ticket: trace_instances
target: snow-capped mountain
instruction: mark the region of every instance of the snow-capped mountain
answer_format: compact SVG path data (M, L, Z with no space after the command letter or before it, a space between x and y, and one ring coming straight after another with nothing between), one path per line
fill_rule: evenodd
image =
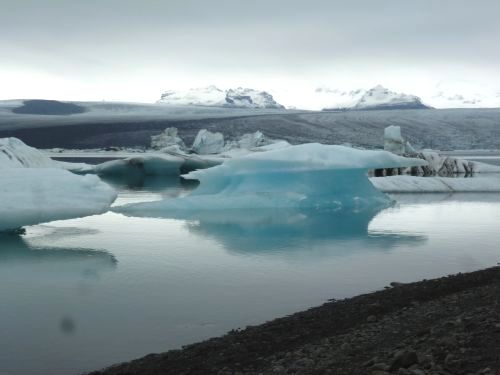
M183 91L178 91L170 90L163 93L158 103L163 104L184 105L207 106L223 106L225 102L226 93L214 86L210 86L202 88L194 88Z
M239 87L241 88L231 89L227 90L225 99L227 103L231 106L249 108L271 108L282 109L285 107L274 100L273 96L265 91L259 91L252 89Z
M283 109L284 106L276 102L271 94L264 91L259 91L249 88L240 88L226 90L222 90L214 86L210 86L203 88L195 88L183 91L175 91L171 90L163 93L158 103L162 104L179 105L207 106L212 107L247 108L270 109Z
M367 91L363 89L349 90L332 89L323 87L321 88L317 88L315 91L314 99L316 103L315 108L336 109L342 109L353 108L361 98Z
M380 85L379 85L369 90L362 96L353 109L427 109L430 107L422 103L422 101L418 96L401 93L397 93L389 90Z
M322 88L315 91L331 97L332 104L325 108L325 110L337 110L341 109L348 110L370 110L393 109L429 109L431 107L424 104L418 96L394 92L380 85L368 90L361 89L349 91L330 90Z
M435 91L429 101L434 106L437 108L496 108L500 107L500 90L471 82L463 81L458 82L441 82L436 86Z

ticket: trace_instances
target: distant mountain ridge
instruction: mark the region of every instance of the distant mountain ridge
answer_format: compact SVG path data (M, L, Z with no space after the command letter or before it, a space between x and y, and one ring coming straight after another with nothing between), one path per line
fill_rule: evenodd
M208 106L213 107L240 108L273 109L284 109L285 107L274 100L272 95L265 91L259 91L254 89L238 87L234 89L222 90L213 85L202 88L194 88L183 91L178 91L170 90L163 93L160 99L157 103L161 104L178 105Z
M315 92L331 95L333 104L323 109L324 111L333 110L379 110L402 109L430 109L433 107L424 104L418 96L407 94L394 92L380 85L378 85L368 90L361 89L349 91L332 90L323 88L318 88Z

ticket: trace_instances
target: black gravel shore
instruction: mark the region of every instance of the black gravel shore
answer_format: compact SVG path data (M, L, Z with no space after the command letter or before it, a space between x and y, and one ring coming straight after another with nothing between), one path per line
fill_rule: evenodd
M408 284L394 284L384 290L339 301L333 301L312 309L239 331L232 331L224 336L161 354L152 354L143 358L92 373L106 375L131 374L349 374L385 375L389 374L412 375L481 374L485 375L500 374L500 266L489 269Z

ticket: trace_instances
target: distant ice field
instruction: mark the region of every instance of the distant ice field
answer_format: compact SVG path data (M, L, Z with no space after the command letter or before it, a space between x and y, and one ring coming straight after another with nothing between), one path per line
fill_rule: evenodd
M317 112L282 110L265 110L233 109L209 107L153 105L122 103L92 103L76 102L89 110L85 113L65 116L16 115L12 111L20 102L0 102L0 137L14 136L37 148L95 148L113 146L133 147L150 145L150 136L160 134L166 127L176 126L179 130L179 136L190 144L199 130L205 128L211 131L220 131L229 139L260 130L269 137L286 140L293 144L311 142L334 144L348 143L369 148L381 148L383 144L383 129L389 125L401 126L403 134L415 147L445 150L464 149L500 149L500 109L380 110L372 111Z

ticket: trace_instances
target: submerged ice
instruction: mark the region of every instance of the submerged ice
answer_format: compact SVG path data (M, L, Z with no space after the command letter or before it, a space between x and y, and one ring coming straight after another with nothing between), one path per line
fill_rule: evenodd
M379 205L387 205L390 199L371 184L367 176L368 170L377 168L406 167L424 165L425 160L406 158L383 151L370 151L353 149L348 147L316 144L304 144L249 155L242 157L228 160L221 165L208 169L191 172L183 177L188 179L199 180L201 185L188 196L164 201L134 204L116 208L122 212L128 212L150 210L203 210L284 208L343 209L361 209L368 206Z

